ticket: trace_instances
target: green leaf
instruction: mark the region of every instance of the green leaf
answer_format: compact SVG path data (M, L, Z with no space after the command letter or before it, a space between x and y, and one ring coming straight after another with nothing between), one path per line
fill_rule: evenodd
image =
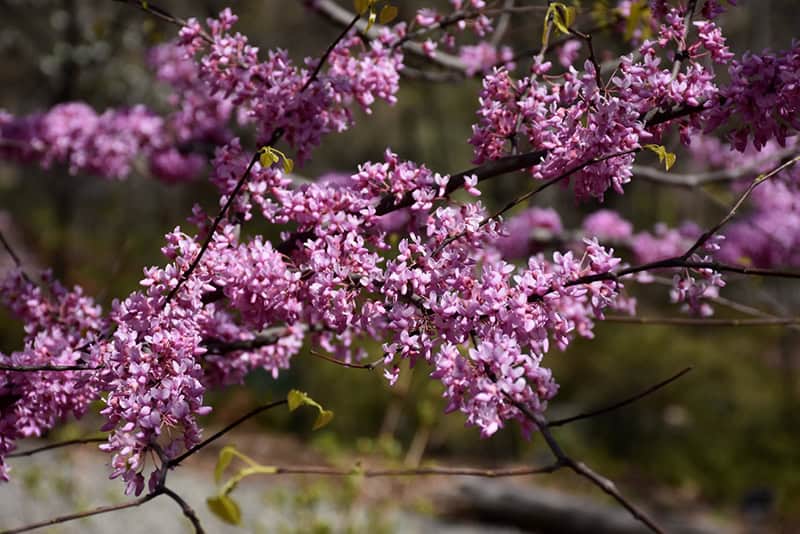
M374 24L376 20L376 14L374 10L370 10L369 14L368 23L366 27L365 32L368 32Z
M553 14L553 23L560 32L564 34L569 34L569 26L571 26L575 18L575 10L561 3L553 3L551 6Z
M665 166L667 171L669 171L672 167L676 161L676 154L670 152L666 152L665 157Z
M309 404L315 405L319 406L306 394L307 393L297 390L292 389L289 393L287 397L288 407L290 411L295 411L298 407Z
M674 153L668 152L664 146L660 145L651 144L647 144L642 147L653 152L658 156L659 162L664 162L666 170L670 170L676 161L676 156Z
M287 396L288 407L290 411L293 411L299 407L305 405L311 406L317 409L319 413L313 427L313 431L319 429L330 423L334 416L333 412L329 410L325 410L319 403L315 401L304 392L297 390L291 390Z
M334 413L329 410L321 410L311 430L317 430L324 427L329 424L334 417Z
M381 9L378 20L382 24L387 24L396 18L398 14L398 7L390 5L386 5Z
M236 449L232 446L226 446L220 451L217 463L215 467L214 474L215 482L219 484L225 470L230 464L233 458L236 454Z
M212 512L224 521L230 524L237 525L241 525L241 511L238 505L233 499L226 495L218 495L218 496L207 499L207 505Z
M358 14L362 15L366 12L370 5L370 0L354 0L353 4L355 9Z
M262 167L268 167L275 163L279 161L279 158L275 151L272 147L266 146L261 148L259 161Z

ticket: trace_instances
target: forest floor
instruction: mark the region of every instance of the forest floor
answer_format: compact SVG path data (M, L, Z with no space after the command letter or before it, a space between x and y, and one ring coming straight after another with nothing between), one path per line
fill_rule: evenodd
M207 533L390 533L501 534L531 531L527 528L498 525L505 515L518 523L552 510L556 517L585 518L585 528L578 523L578 531L632 533L645 531L625 511L609 502L601 503L534 485L530 478L500 481L462 477L388 478L372 479L302 475L256 476L241 482L232 495L242 509L242 526L236 527L224 523L210 512L204 501L216 493L213 471L221 444L215 443L169 474L167 486L185 499L196 511ZM11 460L12 482L0 485L0 529L7 529L79 511L126 502L121 481L108 479L107 456L88 443ZM116 533L125 534L192 533L191 527L174 501L162 496L139 507L47 527L40 532L61 533ZM331 466L330 459L291 436L269 436L239 432L222 441L237 444L241 451L273 466ZM737 531L704 518L671 523L671 531L699 534ZM354 467L356 459L344 455L333 464L343 468ZM361 467L387 467L385 460L364 458ZM21 450L37 447L36 442L27 442ZM563 531L553 526L540 531ZM439 514L445 509L451 512L446 517ZM227 473L236 473L235 463ZM481 523L475 517L493 521Z

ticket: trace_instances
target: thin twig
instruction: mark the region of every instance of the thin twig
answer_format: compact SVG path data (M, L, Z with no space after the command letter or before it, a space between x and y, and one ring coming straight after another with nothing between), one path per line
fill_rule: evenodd
M184 271L176 284L167 295L163 305L164 308L168 305L178 291L188 279L197 267L207 249L214 237L215 233L233 202L243 187L249 176L255 163L259 161L260 152L257 151L252 157L245 171L232 192L228 197L226 202L215 218L207 235L198 253L186 271Z
M663 529L654 522L646 513L624 497L616 488L613 482L597 473L583 463L574 460L565 453L550 431L549 423L542 415L533 413L525 404L512 401L515 406L527 417L531 420L539 430L556 459L558 464L569 468L581 476L589 480L603 491L612 497L637 519L653 531L659 533L664 533Z
M566 418L554 420L548 422L549 428L561 426L577 421L590 418L608 413L631 404L667 386L692 370L692 367L687 367L669 378L658 383L635 395L606 407L579 414Z
M634 165L632 169L634 176L656 183L673 186L694 188L710 184L732 182L747 177L768 163L781 160L798 152L798 145L793 145L765 158L759 158L748 164L728 169L698 173L691 173L681 174L664 171L650 167Z
M161 492L166 495L179 504L183 513L189 520L192 524L194 528L195 534L204 534L205 532L193 508L182 498L172 490L165 486L161 488Z
M54 518L44 521L30 524L20 527L3 531L0 534L15 534L32 531L41 528L84 518L118 511L139 506L149 501L158 496L158 492L153 492L128 503L99 507L92 510L65 515Z
M312 349L308 352L313 356L318 358L335 364L343 367L359 369L372 370L381 365L384 361L383 357L367 364L359 364L349 363L316 351Z
M387 477L422 476L469 476L489 478L511 477L544 474L552 473L560 468L559 464L555 463L544 467L534 468L483 469L464 467L427 467L407 469L363 469L358 467L350 469L331 468L326 466L274 466L274 472L263 474L278 475L282 474L293 475L300 475L309 474L329 476L344 476L355 475L367 478Z
M707 241L724 227L735 215L737 211L753 191L757 187L782 171L800 161L800 154L782 164L766 174L760 175L752 181L748 188L744 191L725 216L720 221L707 231L701 235L695 243L683 254L682 258L687 259L696 251L704 245Z
M704 318L682 317L640 317L618 316L606 316L602 322L648 325L660 325L730 327L744 327L752 326L754 327L783 326L800 325L800 318L796 317L748 318Z
M573 174L589 166L614 158L632 154L640 151L640 149L632 149L592 159L571 168L560 175L553 178L547 181L530 191L511 201L499 210L483 219L477 228L481 228L493 220L497 219L516 206L526 201L549 187L567 179ZM453 242L467 235L468 231L465 230L447 238L432 252L431 257L436 257L440 251Z
M108 440L105 438L81 438L54 443L25 451L20 451L11 453L6 456L7 458L28 457L38 453L74 445L96 443L102 443Z
M115 0L115 1L133 6L159 19L181 28L186 27L188 23L186 20L175 16L148 1L136 0ZM208 33L201 29L199 34L203 40L210 44L214 42L212 37Z
M39 372L54 371L58 372L75 371L93 371L102 369L102 366L92 366L90 367L83 364L77 364L75 365L63 365L65 366L53 365L27 366L18 366L0 365L0 371L17 372Z
M318 76L327 59L341 40L344 38L360 19L360 15L356 14L348 25L344 29L338 37L329 46L319 61L312 74L302 87L299 93L302 94Z
M287 404L287 399L282 399L257 407L234 421L202 442L189 449L179 456L167 462L166 464L168 468L174 468L186 459L226 434L231 430L249 419L263 412L275 407Z

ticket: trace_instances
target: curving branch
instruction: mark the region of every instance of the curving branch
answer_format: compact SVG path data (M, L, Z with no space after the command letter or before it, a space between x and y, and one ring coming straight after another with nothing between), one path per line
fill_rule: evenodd
M140 506L148 502L158 496L158 493L152 492L131 502L114 505L104 506L90 510L57 517L47 520L3 531L0 534L16 534L35 530L46 527L94 516Z
M782 326L795 326L800 325L800 317L772 317L750 318L705 318L683 317L660 317L620 316L607 316L602 320L606 322L644 325L667 325L684 326L713 327L759 327Z
M598 474L584 463L575 460L566 454L554 437L550 429L550 425L544 416L534 413L525 405L512 400L512 402L539 430L555 458L558 466L569 468L577 474L587 479L615 500L627 510L638 520L654 532L663 533L664 531L649 515L622 495L612 481Z
M186 459L226 434L239 425L255 416L275 407L284 405L288 402L285 398L258 407L245 414L226 426L222 429L200 443L196 445L177 457L165 462L166 467L170 469L174 468Z
M107 441L107 438L81 438L79 439L68 440L54 443L25 451L14 452L7 455L6 458L28 457L38 453L61 448L69 446L82 444L101 443Z
M642 165L633 165L633 172L635 176L654 183L679 187L696 188L706 185L733 182L751 176L766 164L783 159L798 152L797 144L779 151L775 154L766 158L760 158L747 165L738 166L734 168L698 173L677 174Z
M692 367L687 367L674 375L658 383L635 395L605 407L565 418L549 421L547 425L551 428L565 425L574 422L594 417L608 413L629 405L669 385L677 380L692 370Z

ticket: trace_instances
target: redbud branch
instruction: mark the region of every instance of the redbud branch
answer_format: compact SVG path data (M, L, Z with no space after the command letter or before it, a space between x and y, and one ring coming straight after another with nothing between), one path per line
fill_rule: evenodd
M186 459L207 446L247 420L263 412L275 407L287 404L287 399L282 399L257 407L234 421L202 442L196 445L177 457L166 462L166 468L174 468Z
M271 345L277 343L283 335L287 334L287 329L282 327L277 327L268 329L260 333L253 338L248 340L226 341L215 339L208 339L204 341L204 345L210 353L217 354L224 354L237 351L250 351L265 346Z
M568 28L571 34L576 36L583 40L587 45L589 53L588 59L593 66L595 71L595 82L597 85L599 91L605 93L605 88L601 76L601 67L597 61L593 44L591 33L585 33L573 28Z
M215 233L236 197L243 187L255 164L259 159L260 153L256 151L253 155L244 173L229 196L226 202L215 218L207 235L198 253L186 271L184 271L176 284L168 294L164 302L163 309L169 304L177 292L188 279L197 267L199 263L214 237Z
M173 500L180 506L183 513L189 520L192 524L196 534L204 534L205 532L193 508L182 498L172 490L165 486L163 486L160 491L169 497Z
M40 447L24 451L14 452L7 455L6 458L25 457L31 456L38 453L74 445L96 443L101 443L107 441L107 438L81 438L54 443Z
M44 521L30 524L20 527L3 531L1 534L15 534L32 531L41 528L84 518L118 511L139 506L148 502L158 496L159 492L152 492L142 497L130 502L121 504L99 507L92 510L61 516Z
M9 366L0 364L0 371L19 372L35 372L56 371L60 372L69 371L90 371L102 369L102 366L88 366L81 364L60 366L58 365L23 366Z
M323 354L312 349L309 352L312 356L335 364L344 367L350 368L372 370L379 366L384 362L384 358L382 357L368 364L356 364L345 362L336 358Z
M303 93L310 85L313 81L317 79L319 73L329 56L341 40L345 38L349 31L353 28L360 18L360 14L355 14L350 22L336 39L329 46L319 61L312 74L302 87L299 93Z
M301 475L310 474L328 476L362 476L366 478L418 476L469 476L489 478L514 477L552 473L561 467L557 462L547 466L536 468L481 469L465 467L429 467L406 469L361 469L357 467L350 469L333 468L325 466L270 466L275 472L261 474L268 475Z
M31 279L27 274L22 268L22 263L20 258L2 232L0 230L0 242L6 251L12 259L12 260L24 279L29 283L33 283Z
M613 411L631 404L663 388L677 380L692 370L692 367L687 367L674 375L656 384L633 396L617 402L606 407L579 414L566 418L549 421L548 426L552 428L565 425L573 422L598 416Z
M565 453L551 433L548 421L541 415L533 412L524 404L513 401L511 402L529 419L536 425L556 459L558 465L569 468L577 474L586 478L603 491L612 497L637 519L653 531L659 533L664 532L647 514L625 498L616 488L615 484L610 480L600 475L583 463L574 460Z
M698 239L681 257L687 259L696 251L702 247L707 241L724 227L735 215L737 211L745 201L758 186L787 168L793 165L800 160L800 155L798 155L775 168L771 171L755 178L734 204L728 212L720 221L707 231L701 235Z
M478 227L481 228L493 220L497 219L516 206L524 202L553 185L567 179L573 174L591 165L605 161L614 158L639 152L641 149L637 148L595 158L575 166L569 169L560 175L553 178L547 181L530 191L511 201L498 211L489 216L485 217ZM443 249L452 242L468 234L466 230L447 238L432 252L431 256L434 257Z
M186 27L188 22L184 19L175 16L148 1L136 0L115 0L115 1L131 5L157 18L179 27ZM202 29L198 32L204 41L210 44L214 42L212 37Z
M796 153L798 149L797 144L786 148L767 158L759 158L748 164L734 168L702 173L676 174L645 166L634 165L632 169L635 176L657 183L673 186L694 188L709 184L731 182L751 175L766 163L776 160L781 160Z
M670 317L649 317L607 316L602 321L607 322L646 325L660 325L729 327L789 326L800 325L800 317L790 317L737 318L726 319L714 318Z
M673 66L672 77L675 78L679 74L681 64L681 60L686 53L687 49L687 45L686 41L691 28L691 24L697 5L697 0L689 0L684 18L684 26L682 38L682 42L678 49Z

